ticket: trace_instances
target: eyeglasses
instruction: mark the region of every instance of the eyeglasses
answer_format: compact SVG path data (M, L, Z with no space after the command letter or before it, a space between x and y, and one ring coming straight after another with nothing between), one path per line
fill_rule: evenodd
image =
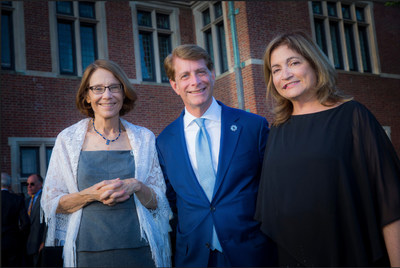
M122 85L120 84L113 84L115 85L105 86L92 86L88 88L95 94L97 94L99 95L104 93L107 87L111 93L120 93L122 89Z
M27 183L28 186L35 186L35 183Z

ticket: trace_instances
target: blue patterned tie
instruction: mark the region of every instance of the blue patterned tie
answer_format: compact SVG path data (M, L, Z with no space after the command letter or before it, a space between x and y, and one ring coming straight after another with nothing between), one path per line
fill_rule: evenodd
M211 203L215 182L215 175L212 162L212 156L211 152L210 139L204 125L205 118L198 118L194 120L200 129L197 134L196 139L196 143L195 147L196 151L196 157L198 170L199 182L206 194Z
M206 194L209 201L211 202L213 194L216 178L215 173L213 167L212 158L212 154L210 140L208 134L204 125L205 118L198 118L194 120L199 127L200 128L197 134L195 147L196 151L196 156L198 171L198 180L203 189ZM212 249L216 249L222 252L222 248L219 242L214 225L213 224L212 245Z

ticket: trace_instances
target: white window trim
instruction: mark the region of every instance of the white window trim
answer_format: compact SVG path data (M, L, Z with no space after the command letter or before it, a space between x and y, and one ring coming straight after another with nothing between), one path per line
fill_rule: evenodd
M46 174L47 170L46 165L46 161L44 161L46 158L46 147L50 146L54 146L56 138L38 138L32 137L34 138L26 137L8 137L8 144L11 150L11 168L12 186L13 190L18 191L16 192L21 192L21 182L25 182L27 178L25 177L20 177L21 172L20 159L20 147L30 146L35 147L39 147L40 167L40 175L44 178Z
M204 32L203 19L202 12L208 8L210 10L211 22L211 30L213 41L214 65L215 71L217 76L222 75L219 51L218 44L218 39L216 26L221 20L221 19L214 20L214 10L213 6L217 1L199 1L197 5L193 9L194 20L195 26L196 39L199 46L205 48L206 46L204 38ZM225 72L233 72L230 70L231 62L231 52L229 39L229 35L230 29L228 28L227 17L227 11L225 6L222 1L222 9L223 13L222 18L224 25L225 37L226 49L228 65L228 70Z
M156 19L155 12L165 13L170 15L171 39L171 48L173 49L180 44L180 38L179 15L179 8L168 6L164 3L162 5L153 3L131 1L130 4L132 14L133 36L135 58L136 74L136 83L145 83L149 84L156 83L166 83L161 81L161 68L165 67L159 63L159 51L158 42L153 42L154 56L155 71L156 77L156 81L143 81L142 75L141 60L139 38L139 28L137 20L137 9L148 11L150 11L152 15L152 21L153 29L157 28L156 27ZM153 41L158 40L157 32L155 29L153 32Z
M13 71L23 73L26 71L26 47L25 42L24 9L24 5L23 1L11 1L11 6L4 7L5 10L11 10L12 16L11 14L13 36L14 64L14 70L2 70L2 72Z
M362 6L365 8L365 18L367 26L367 36L369 48L373 53L369 53L370 57L371 73L378 74L380 70L376 36L374 22L372 13L373 11L373 3L369 1L361 2L352 2L340 1L336 3L338 15L339 31L341 42L342 57L344 67L343 71L348 71L360 73L364 73L363 69L360 45L356 19L355 7ZM356 54L358 69L357 71L351 71L349 68L349 64L347 54L347 50L344 31L344 24L340 4L345 4L351 6L353 26L353 31ZM313 39L316 40L316 36L314 22L314 17L319 17L323 18L327 50L328 50L328 57L333 64L334 64L331 40L329 32L330 32L329 25L329 18L327 10L327 1L319 1L322 5L323 15L314 16L312 5L312 1L309 1L310 20Z
M26 69L26 55L25 38L24 15L23 5L23 1L12 1L14 7L15 5L15 10L13 13L14 36L15 60L15 70L18 72L24 72Z
M107 30L106 20L105 1L95 1L95 10L97 23L96 26L96 33L97 53L99 59L108 59L108 53ZM52 68L52 72L60 75L58 42L57 23L56 1L49 1L49 16L50 34L51 50ZM81 77L83 73L82 66L81 46L80 37L80 22L79 17L75 14L79 14L79 10L78 1L73 1L74 19L75 44L76 52L76 67L75 65L77 71L76 76ZM72 75L64 75L69 77Z

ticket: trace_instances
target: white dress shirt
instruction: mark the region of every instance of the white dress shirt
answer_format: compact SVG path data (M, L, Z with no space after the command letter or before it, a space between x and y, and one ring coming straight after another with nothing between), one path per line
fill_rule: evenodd
M212 103L208 109L201 117L206 119L204 124L210 139L212 155L212 159L213 167L215 174L217 173L219 152L220 150L221 126L221 107L213 97ZM196 136L200 128L199 127L194 120L197 118L188 112L188 111L185 107L184 124L184 130L186 143L189 156L194 172L198 180L199 177L198 172L195 148L196 140ZM219 241L214 225L213 224L212 237L212 241L211 250L217 250L223 253L223 250Z
M213 96L212 103L208 109L200 118L206 118L205 122L205 126L211 140L212 160L215 173L217 173L219 153L220 148L221 128L221 107L216 101ZM196 136L199 130L199 126L195 122L196 117L189 113L185 107L184 124L184 130L186 143L189 156L193 169L197 178L198 178L198 173L196 157L195 148L195 144Z

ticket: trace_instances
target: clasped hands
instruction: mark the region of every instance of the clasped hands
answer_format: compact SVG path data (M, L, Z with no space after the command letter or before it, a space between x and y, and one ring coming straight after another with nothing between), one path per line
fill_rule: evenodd
M118 203L123 202L130 198L132 194L141 190L142 188L142 183L134 178L126 179L122 180L119 178L115 179L102 181L86 189L93 196L95 200L103 203L104 205L113 206Z

